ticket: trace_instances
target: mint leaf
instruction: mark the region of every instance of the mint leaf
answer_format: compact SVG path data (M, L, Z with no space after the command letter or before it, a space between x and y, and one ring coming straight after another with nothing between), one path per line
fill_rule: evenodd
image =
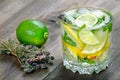
M66 42L72 46L76 46L76 44L67 34L66 32L63 37L63 38L65 41Z
M96 62L93 60L91 60L87 58L80 58L79 56L79 60L83 62L86 62L90 64L94 64Z
M104 27L103 25L103 31L109 30L107 31L111 32L112 30L112 22L107 23Z

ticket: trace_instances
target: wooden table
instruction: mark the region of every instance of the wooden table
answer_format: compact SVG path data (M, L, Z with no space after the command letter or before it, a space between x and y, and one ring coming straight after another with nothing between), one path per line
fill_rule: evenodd
M31 74L28 74L24 73L20 66L15 57L5 56L0 56L0 80L120 80L120 51L120 35L120 0L0 0L0 39L4 39L13 38L15 37L15 30L18 25L22 20L29 19L35 19L40 20L46 23L50 33L49 38L46 44L45 45L46 49L48 50L55 56L54 65L49 67L49 69L45 70L39 70ZM73 73L69 70L65 69L62 64L62 51L61 46L60 27L56 23L49 21L52 20L57 20L57 16L65 10L68 9L70 9L78 7L84 7L86 6L98 7L109 10L113 15L114 19L113 20L114 26L113 24L112 41L111 61L111 62L108 68L104 71L98 74L86 75L80 75L77 73Z

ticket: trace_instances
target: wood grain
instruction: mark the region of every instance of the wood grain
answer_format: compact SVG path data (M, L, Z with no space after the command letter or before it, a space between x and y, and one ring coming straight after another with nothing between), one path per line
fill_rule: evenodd
M48 50L55 56L54 65L49 67L49 69L45 70L39 70L31 74L25 74L21 68L15 57L10 56L0 55L0 80L46 80L120 80L120 56L120 36L119 38L120 32L120 0L0 0L0 39L4 39L13 38L15 37L15 32L16 28L21 21L27 19L36 19L42 21L47 24L48 30L49 28L49 34L50 32L49 38L46 44L45 45L46 49ZM89 6L102 8L110 11L113 15L114 19L113 18L113 23L112 40L111 61L109 67L104 71L99 74L85 75L80 75L77 73L73 74L70 70L65 69L62 64L62 53L61 38L60 34L61 30L60 31L60 26L55 23L56 22L52 22L49 20L53 20L57 21L57 16L63 12L63 11L68 10L73 8L82 7L87 7L85 6Z

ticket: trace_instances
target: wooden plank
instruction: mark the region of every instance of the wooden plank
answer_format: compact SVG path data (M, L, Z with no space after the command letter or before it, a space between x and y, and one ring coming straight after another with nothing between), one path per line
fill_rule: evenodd
M15 0L10 0L9 4L8 2L7 4L8 1L5 2L7 3L3 2L5 3L0 3L0 5L3 5L2 9L0 6L0 20L1 18L0 25L2 26L3 26L5 25L1 25L2 24L6 24L6 22L14 20L10 18L12 17L13 18L12 16L14 16L15 19L15 15L17 12L18 14L20 10L21 12L21 9L25 8L27 5L33 2L33 0L25 1L24 3L24 0L18 1L20 0L13 1ZM4 6L5 5L7 6ZM4 16L4 17L3 18L3 16ZM6 20L7 20L8 21L6 21ZM0 29L1 29L1 28L0 27ZM5 23L4 23L4 22L5 22Z
M99 74L100 75L96 74L87 75L83 74L81 75L78 73L74 73L71 71L65 68L62 64L62 62L54 71L45 78L42 80L108 80L115 75L114 74L114 73L107 70L108 71L104 71ZM113 80L115 80L114 78Z
M60 37L59 32L60 34L60 29L58 28L56 24L50 23L48 22L47 26L48 26L50 33L50 37L47 44L46 43L46 47L52 54L52 55L56 56L56 58L53 67L52 65L49 69L45 70L40 70L32 74L25 74L22 70L21 68L20 70L20 66L16 60L16 59L11 61L12 60L7 60L10 61L12 62L9 64L2 64L0 68L1 68L0 78L3 79L7 80L9 79L14 80L12 79L17 80L31 80L38 79L43 80L41 79L45 77L45 75L46 75L52 71L61 61L61 55L57 53L61 53L61 49L59 48L55 50L53 49L62 45L59 43ZM29 4L21 10L16 13L7 20L5 24L5 22L1 25L5 27L0 27L3 29L0 29L0 36L1 34L0 38L2 38L6 39L10 38L15 35L15 29L20 21L22 21L22 20L31 18L36 19L40 20L40 19L43 20L44 21L40 16L44 15L47 11L50 5L53 6L55 5L53 4L57 2L55 1L51 1L53 0L49 1L45 0L41 2L42 1L36 0L35 2L30 4L29 6ZM47 6L42 3L49 3L49 5ZM6 67L3 66L9 66L10 64L13 66L11 66L6 68ZM5 60L6 59L8 59L5 57L7 56L3 56ZM15 78L15 76L17 72L18 75ZM53 31L53 28L57 30ZM12 74L8 75L8 74L12 72ZM1 61L0 64L3 62L3 63L5 62ZM19 67L17 66L16 68L16 65L19 65ZM42 4L40 6L39 2L40 3ZM41 18L39 19L38 19L39 16ZM3 60L2 56L0 56L2 58ZM51 32L56 32L54 33ZM54 39L54 43L53 41ZM14 68L14 72L13 70ZM3 74L4 72L4 76ZM57 45L54 45L55 44Z

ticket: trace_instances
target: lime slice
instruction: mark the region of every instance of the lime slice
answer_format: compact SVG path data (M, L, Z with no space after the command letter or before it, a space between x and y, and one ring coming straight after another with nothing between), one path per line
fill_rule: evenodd
M99 41L94 35L92 32L84 28L85 29L83 29L79 32L79 36L81 41L88 45L95 45L99 43Z
M87 54L92 54L101 50L104 46L107 40L108 35L107 37L108 33L101 31L103 30L98 30L94 32L94 36L99 40L99 44L93 45L86 45L83 50L82 53Z
M89 13L87 14L83 14L78 17L75 21L76 25L80 27L81 26L85 24L86 24L87 27L91 27L97 23L98 19L95 15Z

